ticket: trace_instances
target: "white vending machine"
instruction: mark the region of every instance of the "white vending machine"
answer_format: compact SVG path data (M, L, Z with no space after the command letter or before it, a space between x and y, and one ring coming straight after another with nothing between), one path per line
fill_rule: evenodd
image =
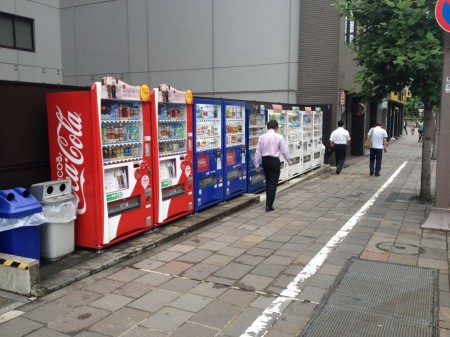
M323 133L322 129L323 125L323 113L320 107L316 107L313 113L313 162L312 166L317 167L323 165L324 159L324 147L322 143L322 137Z
M292 178L303 173L303 157L302 138L303 136L302 119L299 107L293 107L292 110L287 110L287 122L288 144L290 156L292 161L292 165L288 167L288 172L289 178Z
M305 111L300 112L302 116L303 136L302 144L303 154L303 172L307 172L313 168L313 116L312 112L311 107L305 107Z
M268 117L267 121L273 120L277 120L279 125L278 133L283 136L286 142L288 142L287 135L286 114L286 110L283 110L283 106L280 104L272 104L272 109L267 109ZM285 181L289 179L289 166L288 164L282 155L280 155L280 171L281 169L279 180L280 183Z

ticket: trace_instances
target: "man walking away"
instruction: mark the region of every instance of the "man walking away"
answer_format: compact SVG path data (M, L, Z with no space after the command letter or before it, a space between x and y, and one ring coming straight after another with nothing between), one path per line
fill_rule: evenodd
M407 128L407 124L405 120L403 123L403 127L406 134L407 135L408 135Z
M340 174L344 164L346 156L346 150L347 144L351 139L348 131L344 127L344 121L340 120L338 123L338 128L333 131L330 136L330 147L334 147L335 151L336 165L336 174Z
M370 151L370 162L369 167L370 171L370 175L380 176L381 167L383 150L386 154L387 150L387 142L388 136L386 130L382 128L380 122L375 125L377 126L369 130L368 136L371 135L372 137L372 145Z
M418 126L419 139L418 142L420 142L423 138L423 121L419 121Z
M259 137L254 157L255 169L258 173L260 171L259 164L260 159L262 158L262 164L264 171L266 183L266 212L274 211L273 204L275 199L278 182L280 175L280 161L279 156L282 155L288 163L288 166L292 164L288 150L288 147L283 136L275 132L278 130L278 123L275 119L268 122L267 127L268 131L263 135Z

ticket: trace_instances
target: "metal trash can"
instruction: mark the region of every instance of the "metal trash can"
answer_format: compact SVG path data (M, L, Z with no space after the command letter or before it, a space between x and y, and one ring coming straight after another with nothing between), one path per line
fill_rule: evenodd
M50 260L55 260L68 255L75 250L75 234L74 221L76 217L77 198L72 193L70 180L58 180L31 185L30 193L39 201L42 207L46 222L40 227L40 241L41 257Z
M45 218L42 212L42 206L30 193L27 189L20 187L6 190L0 190L0 252L2 253L34 259L40 261L40 242L39 225L45 222Z

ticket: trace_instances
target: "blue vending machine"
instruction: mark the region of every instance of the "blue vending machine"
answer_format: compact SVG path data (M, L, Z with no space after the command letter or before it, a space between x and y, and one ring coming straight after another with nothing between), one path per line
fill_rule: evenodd
M223 118L221 101L217 100L199 99L195 98L193 110L194 119L193 123L194 137L194 210L196 212L224 201L224 171L223 158L222 141L223 129L222 124Z
M259 137L265 133L266 129L265 106L256 102L246 102L246 111L247 139L246 143L248 156L247 163L247 193L257 193L265 190L265 178L262 166L261 160L259 166L260 168L260 172L256 172L254 162L254 157Z
M225 158L224 169L224 199L226 200L247 192L247 166L246 145L245 146L246 135L245 102L231 101L223 101L223 109L224 113L223 124L223 135L224 133L223 149Z

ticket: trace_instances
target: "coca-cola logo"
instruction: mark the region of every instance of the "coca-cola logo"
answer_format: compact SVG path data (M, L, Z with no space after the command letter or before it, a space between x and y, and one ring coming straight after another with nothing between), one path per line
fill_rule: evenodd
M75 112L67 111L67 116L64 115L60 108L56 106L57 110L56 115L58 121L57 132L57 141L60 151L58 157L56 158L57 164L56 166L58 179L70 179L72 183L72 189L78 200L78 205L77 214L84 214L86 211L86 199L84 193L84 185L85 181L84 174L84 158L82 150L83 148L83 144L81 138L83 134L82 131L82 120L79 114Z

